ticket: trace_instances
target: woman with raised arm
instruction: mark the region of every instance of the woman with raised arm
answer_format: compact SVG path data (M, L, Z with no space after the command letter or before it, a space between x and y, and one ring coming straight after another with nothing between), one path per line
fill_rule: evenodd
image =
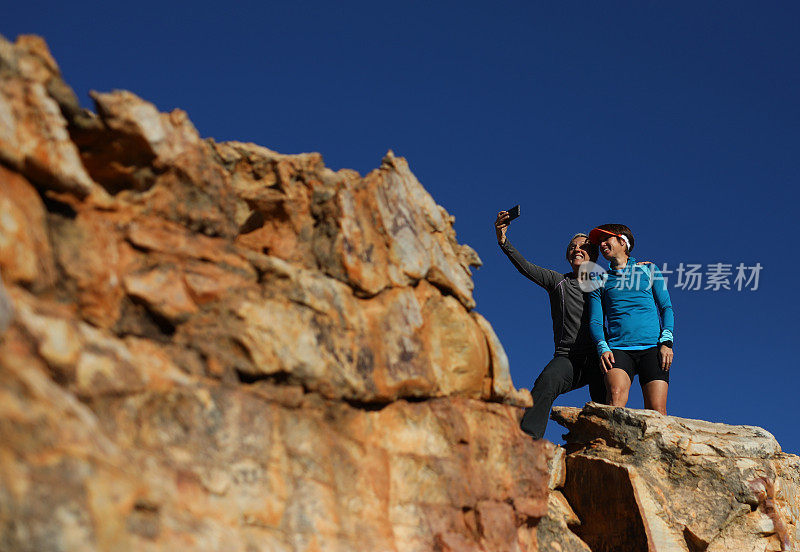
M607 402L613 406L626 406L633 377L638 374L646 408L666 414L669 372L673 359L673 337L674 315L666 283L658 269L651 263L638 264L630 254L634 246L634 236L627 226L619 224L604 224L593 229L589 236L590 241L599 246L600 252L610 265L603 285L590 293L589 298L591 334L596 345L607 390ZM604 328L604 317L607 323Z
M549 298L555 348L554 354L535 381L532 391L533 406L525 411L520 424L522 430L535 439L541 439L544 435L552 404L559 395L588 385L592 401L603 402L605 396L603 383L588 326L588 310L585 306L585 294L582 289L578 277L580 266L590 261L595 262L598 256L597 247L590 243L585 233L576 233L566 246L565 257L571 268L569 272L563 273L536 265L525 259L506 237L510 219L508 211L500 211L495 222L495 228L499 247L519 272L548 292Z

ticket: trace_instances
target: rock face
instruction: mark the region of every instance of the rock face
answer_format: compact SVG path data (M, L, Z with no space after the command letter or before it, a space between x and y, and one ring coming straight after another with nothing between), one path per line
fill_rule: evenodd
M571 408L554 408L553 418L568 429L564 494L582 523L573 529L596 552L627 550L684 552L765 551L793 550L800 538L800 457L783 453L772 435L758 427L728 425L661 415L655 412L609 407L591 403L582 410Z
M452 217L432 200L402 159L388 152L380 167L367 175L326 169L319 154L282 155L257 145L201 139L184 112L163 113L130 92L92 93L96 113L81 108L41 39L21 36L14 44L0 39L0 551L164 551L319 552L673 550L777 550L796 541L799 465L760 430L728 435L694 427L675 442L671 419L596 407L558 415L572 429L568 450L528 438L517 429L522 406L530 405L530 393L513 388L503 347L487 321L474 311L470 268L481 264L475 251L456 242Z
M508 550L537 548L536 520L548 515L548 463L557 449L550 443L533 443L518 431L519 406L530 404L530 394L513 389L503 348L487 322L474 309L470 268L481 263L474 251L456 241L452 217L432 200L402 160L389 152L378 169L365 176L326 169L319 154L283 155L252 144L202 140L184 112L159 113L153 105L124 91L93 94L97 113L82 110L41 39L21 36L15 44L0 39L0 268L4 283L0 297L0 550L164 550L277 551Z

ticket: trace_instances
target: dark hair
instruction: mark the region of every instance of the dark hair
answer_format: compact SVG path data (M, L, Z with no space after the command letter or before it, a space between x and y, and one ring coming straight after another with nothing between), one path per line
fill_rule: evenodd
M633 235L631 231L626 225L620 224L604 224L597 227L597 228L611 232L615 234L622 235L626 236L630 242L630 246L627 251L628 255L634 249L635 241Z
M576 234L572 237L568 243L567 247L566 256L569 261L569 245L575 238L582 237L586 238L586 242L581 248L588 252L590 260L593 262L596 262L599 256L599 247L595 244L591 243L587 234L581 232Z

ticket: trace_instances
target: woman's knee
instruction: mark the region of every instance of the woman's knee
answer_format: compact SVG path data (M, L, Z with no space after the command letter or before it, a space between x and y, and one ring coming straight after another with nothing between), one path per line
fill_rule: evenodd
M624 405L627 400L628 395L631 384L631 379L625 371L616 368L611 370L606 374L605 381L608 399L611 401L611 404L617 406Z
M615 378L607 381L606 380L607 396L611 404L616 406L624 405L627 401L630 387L629 383L620 379Z
M613 400L626 398L629 391L629 387L621 384L614 384L607 386L608 396Z

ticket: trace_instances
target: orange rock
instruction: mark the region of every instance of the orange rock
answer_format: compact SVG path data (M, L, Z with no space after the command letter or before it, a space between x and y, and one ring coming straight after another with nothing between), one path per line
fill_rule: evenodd
M190 296L179 270L166 266L161 266L151 270L129 274L124 277L124 285L127 292L132 296L143 301L156 313L173 322L181 321L198 310L197 306Z
M455 298L441 295L440 291L425 281L421 281L416 289L417 300L422 307L423 324L419 330L430 363L434 371L434 377L439 387L439 392L445 395L459 395L480 398L483 390L483 381L490 371L489 349L482 329Z
M47 86L51 79L60 79L59 71L43 41L37 37L21 37L15 46L0 36L0 54L3 66L8 68L0 79L0 161L19 171L31 181L40 186L70 193L82 198L92 193L99 194L103 191L92 181L81 162L77 148L71 140L67 131L67 123L60 112L58 103L49 95Z
M530 393L527 389L515 389L511 380L509 364L505 351L490 324L479 314L473 311L471 314L478 325L482 330L488 346L491 358L491 388L489 393L484 392L484 396L517 406L526 407L532 406L532 399Z
M59 217L53 221L51 234L58 263L67 277L61 286L74 286L75 301L85 319L100 327L112 327L120 316L121 304L126 292L122 284L124 276L136 262L136 255L132 248L120 239L120 227L124 222L125 215L115 212L97 211L90 208L79 212L75 218Z
M390 285L387 240L382 228L382 222L378 211L376 192L380 182L373 174L364 179L344 179L339 186L335 198L338 222L337 234L333 246L337 259L341 264L343 271L342 277L356 287L370 295L374 295Z
M333 172L324 168L320 154L303 154L295 156L282 155L257 145L230 142L225 144L214 144L215 151L223 157L231 175L231 186L235 193L246 205L236 216L240 232L236 243L260 253L264 253L311 268L317 267L314 255L315 244L310 240L317 222L311 214L311 197L317 189L324 187L319 176Z
M214 157L210 146L202 140L184 112L176 110L168 114L159 113L153 105L126 91L116 91L108 94L92 93L99 113L99 119L96 125L76 130L76 138L81 144L81 156L86 166L95 179L113 194L119 194L126 200L145 211L182 225L193 231L215 236L232 237L236 234L236 211L241 207L231 192L227 173Z
M82 110L41 40L23 37L14 45L0 39L0 184L0 268L8 281L8 303L0 308L0 528L15 527L0 538L8 549L141 550L317 550L539 550L586 551L572 530L577 518L558 490L563 457L551 443L531 440L519 430L520 405L529 404L529 393L514 389L503 348L487 321L474 312L470 268L481 263L474 251L456 241L453 218L433 201L402 159L388 153L380 167L363 178L354 171L327 169L319 154L283 155L253 144L203 141L184 112L159 113L153 105L125 91L94 95L97 115Z
M39 196L27 180L17 173L12 172L0 165L0 268L6 283L19 282L27 284L39 289L45 289L53 286L56 277L52 251L47 233L47 226L44 207Z
M512 506L504 502L484 501L480 501L476 508L484 539L485 547L490 550L499 550L505 548L511 543L515 542L517 535L517 529L514 520L514 512Z
M201 262L193 262L186 265L184 275L184 282L193 300L199 305L220 300L230 293L240 288L248 287L255 283L255 278L243 275L211 263Z
M183 226L157 218L139 218L129 224L126 235L129 242L139 248L165 254L161 257L173 260L195 259L217 264L239 274L248 279L255 278L255 271L250 263L239 254L229 240L206 236L189 231Z
M13 320L15 315L13 306L1 278L0 279L0 337L4 333Z
M767 513L754 511L759 505L759 495L751 482L769 474L770 480L785 488L784 497L798 497L800 461L796 456L783 454L773 436L761 428L720 424L661 415L654 411L614 408L590 403L581 410L560 407L553 410L553 418L571 431L566 437L571 453L567 455L564 494L582 522L574 531L594 550L644 549L657 551L690 550L769 550L774 544L770 536L776 530ZM782 521L793 528L798 527L797 507L776 497ZM615 520L613 528L604 522L606 516Z

